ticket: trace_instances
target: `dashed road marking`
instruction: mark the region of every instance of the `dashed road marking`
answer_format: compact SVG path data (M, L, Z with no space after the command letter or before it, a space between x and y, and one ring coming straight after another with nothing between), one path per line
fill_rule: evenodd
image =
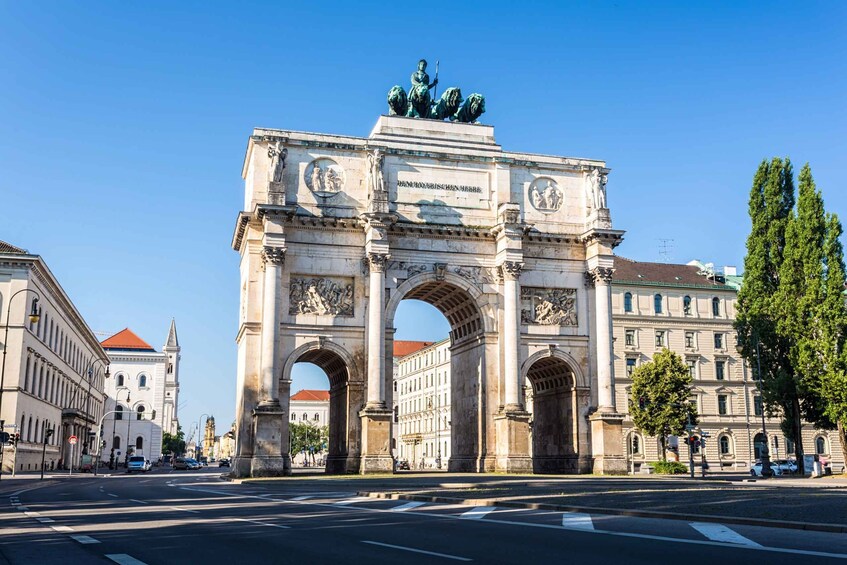
M111 493L107 493L109 496L113 497L118 498L118 495Z
M472 559L453 555L435 552L408 547L378 542L374 541L362 540L362 543L394 549L404 551L444 558L447 559L462 561L472 561Z
M66 533L75 531L70 527L66 526L50 526L53 530L62 533Z
M419 507L425 504L424 502L419 502L413 501L393 508L390 510L397 512L401 512L409 510L415 508Z
M342 506L371 500L374 500L369 497L358 497L350 499L340 501L333 503L338 506Z
M70 537L76 541L82 544L97 544L101 542L89 536L85 535L71 535Z
M38 517L37 520L38 521L42 523L52 523L56 521L52 519L45 517Z
M17 506L17 509L20 511L25 512L29 510L29 508L25 506Z
M199 511L187 509L179 507L171 506L170 508L174 510L187 512L194 513L199 513Z
M275 524L264 522L258 520L254 520L241 518L233 518L237 521L247 522L263 526L269 527L273 527L283 529L290 529L290 526L283 525L279 524Z
M571 512L567 512L563 514L562 521L562 525L564 528L590 531L594 531L594 527L590 514Z
M761 547L759 544L739 534L733 530L721 524L713 523L693 522L689 525L710 540L729 543L751 547Z
M140 560L134 558L127 554L106 554L105 557L121 565L148 565Z
M36 517L40 515L38 512L34 512L26 511L28 512L24 512L24 515L28 517Z
M493 506L483 506L481 507L476 507L472 509L461 514L459 518L466 519L481 519L490 513L497 509Z
M300 496L292 498L289 500L296 501L302 501L307 500L313 498L312 496Z
M142 504L149 504L148 502L136 499L130 499L131 501Z

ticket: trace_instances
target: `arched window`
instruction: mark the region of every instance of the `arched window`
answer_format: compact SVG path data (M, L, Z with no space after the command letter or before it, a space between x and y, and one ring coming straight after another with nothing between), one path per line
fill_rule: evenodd
M624 294L624 311L627 312L631 312L633 311L632 300L632 295L629 291Z
M135 447L138 451L139 450L143 449L143 438L142 436L138 436L135 443Z
M29 442L32 440L32 416L30 416L28 421L27 428L26 441Z
M292 413L291 416L291 421L296 421L296 414Z
M308 419L308 414L304 413L303 412L302 419L303 421L307 421Z
M722 435L719 439L719 450L721 455L727 455L731 454L731 447L730 438L726 435Z
M123 413L123 408L121 405L117 405L115 409L116 412L114 416L115 416L115 420L122 420L123 416L122 411Z
M690 316L691 314L691 301L692 303L691 297L686 295L683 299L683 312L685 316Z
M631 450L632 454L637 455L641 454L642 443L639 435L634 433L631 437Z
M113 444L112 448L118 451L121 447L121 442L120 437L116 435L113 439Z
M116 375L116 386L119 387L123 387L124 385L124 376L123 374L120 374Z
M139 388L143 388L147 386L147 376L143 374L139 376Z
M654 297L654 311L657 315L662 313L662 295L657 293Z
M145 407L143 405L139 405L137 409L137 420L139 420L139 421L143 419L143 415L145 411Z
M712 310L713 316L719 316L720 314L720 300L717 296L712 299Z
M822 436L818 436L815 441L816 451L817 455L824 455L827 453L826 444L826 439Z
M320 415L317 413L315 413L314 417L314 421L316 421L316 422L320 420Z
M754 437L754 456L756 459L760 459L762 454L763 447L765 444L765 436L761 433L757 433Z
M31 361L30 357L27 357L25 373L24 390L28 390L29 388L30 372L31 366Z

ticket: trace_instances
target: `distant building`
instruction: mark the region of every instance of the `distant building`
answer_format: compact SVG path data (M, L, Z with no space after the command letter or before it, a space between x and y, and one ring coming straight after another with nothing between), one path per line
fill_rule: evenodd
M451 453L450 376L450 340L446 339L439 342L400 342L400 348L395 344L395 356L399 358L395 363L394 397L398 444L395 457L409 462L411 467L444 468Z
M219 446L216 450L216 457L219 459L229 459L235 454L235 431L234 426L229 431L219 437L218 446Z
M319 433L319 429L329 425L330 393L326 390L301 390L290 397L290 423L305 424L314 429L314 433ZM305 454L301 453L291 453L292 463L299 465L303 465L306 459ZM315 462L321 457L322 453L315 454ZM305 431L312 434L311 430ZM311 455L308 460L312 461Z
M42 258L0 240L0 322L3 326L0 338L4 336L5 360L0 412L5 432L18 435L20 439L15 447L3 443L3 473L41 470L43 441L46 469L71 466L78 468L81 460L96 449L96 426L104 411L104 384L108 357L95 336ZM34 305L39 316L36 322L30 318ZM70 436L76 436L78 442L72 446L69 442ZM46 439L46 430L53 430L53 434Z
M203 442L203 450L202 457L211 458L215 457L215 452L214 448L215 444L215 420L213 415L207 418L205 425L205 430Z
M124 462L127 457L127 448L153 461L161 456L163 432L177 434L178 424L178 410L180 348L174 320L172 321L163 349L160 353L129 329L125 329L103 341L102 345L110 357L112 378L107 381L106 390L108 397L107 411L116 411L107 415L104 421L104 437L106 445L101 458L108 462L113 454L117 461Z

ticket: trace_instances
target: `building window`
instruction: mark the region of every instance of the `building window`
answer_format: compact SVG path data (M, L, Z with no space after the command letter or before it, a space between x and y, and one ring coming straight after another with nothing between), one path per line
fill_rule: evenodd
M655 345L657 348L661 348L665 346L665 338L666 332L662 330L657 330L655 333Z
M636 367L636 359L634 358L627 358L626 361L626 374L629 378L632 375Z
M118 450L121 448L121 440L119 436L114 436L113 441L113 449Z
M143 449L143 437L139 436L138 436L135 443L135 447L138 451L139 450Z
M657 315L662 313L662 298L661 294L656 294L654 297L654 311Z
M717 396L718 406L718 411L719 415L727 415L727 395L722 394Z
M145 388L147 385L147 376L143 374L139 376L139 388Z
M816 451L817 455L823 455L827 454L826 443L826 439L822 436L818 436L815 441Z
M116 413L115 414L115 420L122 420L123 416L122 411L123 413L123 408L121 405L117 405L115 409Z
M788 438L785 438L786 450L787 454L795 454L795 446L794 441Z
M145 407L142 405L137 407L137 420L139 420L139 421L143 419L143 415L145 411Z
M720 300L717 296L712 299L712 310L713 316L717 317L720 316Z
M720 455L731 455L731 447L730 438L726 435L722 435L719 439L719 447Z
M691 297L686 295L683 299L683 313L686 317L691 315Z
M697 364L696 360L687 360L686 362L688 369L689 374L692 379L696 379L696 372Z
M316 422L320 420L320 416L317 412L314 416L314 421L316 421Z
M625 345L628 346L633 347L636 345L635 340L635 329L626 329L625 332Z
M716 380L725 380L725 361L721 360L715 361Z
M304 413L303 412L302 419L303 421L307 421L308 419L308 414Z
M116 386L119 387L123 387L124 385L124 375L119 373L116 377Z
M765 436L761 433L757 433L754 437L754 456L756 460L761 459L762 454L765 443Z
M754 415L759 416L763 416L763 407L762 398L760 395L756 395L753 397L754 411Z
M629 291L624 294L624 311L627 312L631 312L633 311L632 300L632 295Z
M724 334L720 333L715 333L714 336L714 346L716 350L723 350L724 348Z
M695 349L695 335L693 331L685 331L685 347L688 349Z

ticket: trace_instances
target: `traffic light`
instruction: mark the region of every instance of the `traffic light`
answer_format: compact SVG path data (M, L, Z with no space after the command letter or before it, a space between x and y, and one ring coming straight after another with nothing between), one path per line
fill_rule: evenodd
M46 430L45 435L45 439L49 438L54 434L54 430L51 428L50 428Z
M17 444L20 440L20 433L15 433L13 439L14 445L18 445Z
M639 405L639 409L644 410L646 406L647 403L645 397L641 396L643 397L639 397L639 401L638 399Z
M0 432L0 443L7 443L12 444L12 434L5 432Z

